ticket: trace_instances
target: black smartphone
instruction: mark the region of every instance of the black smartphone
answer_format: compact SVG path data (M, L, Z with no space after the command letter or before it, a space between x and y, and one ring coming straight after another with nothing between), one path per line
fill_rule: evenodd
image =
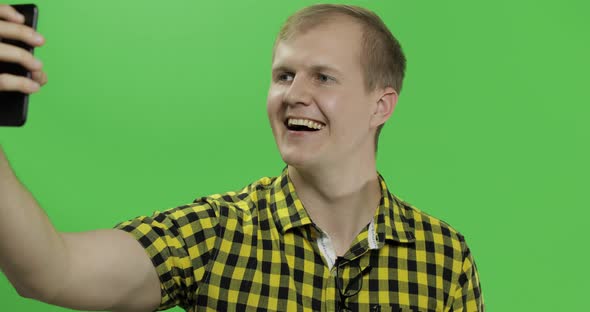
M0 91L0 126L20 127L24 125L27 119L29 94L20 92ZM20 4L18 5L12 5L15 9L25 17L25 24L30 27L37 30L38 7L34 4ZM4 62L0 62L0 73L6 73L31 78L32 74L28 69L19 64ZM14 45L33 53L34 47L20 41L0 38L0 42L4 44L9 44Z

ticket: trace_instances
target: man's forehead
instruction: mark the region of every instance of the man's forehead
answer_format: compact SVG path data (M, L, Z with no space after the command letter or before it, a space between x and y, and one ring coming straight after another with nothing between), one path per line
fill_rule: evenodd
M275 55L272 66L273 70L278 68L297 67L303 67L311 69L313 68L318 69L329 69L338 71L338 66L334 62L333 58L331 58L329 53L324 53L320 50L313 49L297 50L292 47L287 43L279 43L275 51Z
M326 37L326 40L318 40L322 36L309 40L297 40L300 38L293 38L288 41L281 41L277 43L273 56L272 71L283 68L302 67L311 70L326 70L338 73L341 73L351 66L355 66L360 63L360 57L358 49L359 41L339 40L332 38Z

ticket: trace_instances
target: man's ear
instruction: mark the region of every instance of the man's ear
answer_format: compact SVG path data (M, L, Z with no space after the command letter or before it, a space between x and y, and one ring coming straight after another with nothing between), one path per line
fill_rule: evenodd
M398 94L392 87L387 87L376 94L377 98L376 106L375 104L373 114L371 117L371 126L375 128L384 123L389 119L397 103L398 99Z

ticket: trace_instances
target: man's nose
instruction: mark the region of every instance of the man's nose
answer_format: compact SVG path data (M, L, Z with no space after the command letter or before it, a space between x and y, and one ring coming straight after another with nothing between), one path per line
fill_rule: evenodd
M293 80L290 85L285 94L284 100L285 104L290 105L296 105L298 104L309 105L313 99L311 89L305 77L301 75L297 75Z

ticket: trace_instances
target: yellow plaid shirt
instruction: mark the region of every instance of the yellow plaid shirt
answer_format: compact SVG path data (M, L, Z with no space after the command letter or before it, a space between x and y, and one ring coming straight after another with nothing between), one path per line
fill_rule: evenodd
M285 166L281 176L272 178L264 177L239 191L202 197L189 204L163 211L155 211L151 217L143 216L117 224L115 228L128 232L144 247L155 267L161 281L161 301L158 312L178 305L187 311L334 311L341 295L351 284L353 289L343 303L353 311L485 311L476 265L462 235L445 223L422 212L390 193L382 176L378 174L382 191L382 198L373 221L363 229L341 260L344 265L333 266L320 249L319 238L324 234L311 220L296 193ZM343 282L339 289L336 284L338 270Z

